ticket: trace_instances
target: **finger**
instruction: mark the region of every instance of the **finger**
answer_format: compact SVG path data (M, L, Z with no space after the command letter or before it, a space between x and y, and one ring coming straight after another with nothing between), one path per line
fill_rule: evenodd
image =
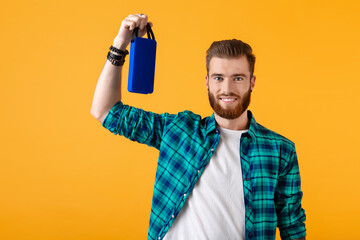
M144 28L144 29L139 32L140 35L143 36L147 33L147 29L146 24ZM153 27L153 23L152 22L148 22L148 23L150 26L151 29Z
M129 15L126 19L130 20L136 23L135 24L136 26L134 27L139 27L140 23L141 23L141 19L140 16L136 15Z
M144 30L147 24L147 19L143 19L140 24L139 28L142 30Z
M148 20L148 16L145 14L137 14L140 18L140 23L139 27L142 31L144 29L147 24Z
M136 26L136 22L132 21L134 20L128 19L127 18L122 21L122 26L123 24L124 28L128 28L130 31L134 29Z

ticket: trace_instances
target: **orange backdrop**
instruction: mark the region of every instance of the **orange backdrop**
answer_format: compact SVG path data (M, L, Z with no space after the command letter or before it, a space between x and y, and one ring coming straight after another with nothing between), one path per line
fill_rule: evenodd
M154 94L148 95L133 94L126 91L128 62L124 66L123 102L159 113L166 112L174 113L187 109L205 116L212 114L205 86L205 51L214 40L237 38L249 43L253 48L257 57L255 72L257 79L250 107L259 123L295 141L298 154L304 195L303 204L307 217L308 239L356 239L360 213L359 173L360 145L359 109L360 97L359 1L298 0L292 1L279 0L267 1L240 0L226 1L131 1L4 1L0 3L1 100L0 203L0 239L13 240L34 239L39 240L146 239L158 151L112 134L90 115L90 109L97 80L105 62L108 49L117 33L122 19L131 13L146 13L154 24L153 29L158 43Z

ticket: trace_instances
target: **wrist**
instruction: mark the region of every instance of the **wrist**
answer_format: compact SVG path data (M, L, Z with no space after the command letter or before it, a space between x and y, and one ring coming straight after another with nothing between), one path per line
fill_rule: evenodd
M126 55L130 54L129 53L126 49L124 50L119 49L115 47L113 45L108 49L110 50L108 53L107 58L111 63L112 64L116 66L121 66L124 64Z
M113 45L114 47L123 51L125 51L127 47L128 43L127 43L123 40L118 37L116 37L113 42Z

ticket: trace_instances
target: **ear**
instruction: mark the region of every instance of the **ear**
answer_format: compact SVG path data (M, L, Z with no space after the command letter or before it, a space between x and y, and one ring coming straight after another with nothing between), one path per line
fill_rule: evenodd
M257 76L253 75L251 81L250 82L251 86L251 90L252 92L255 86L256 77Z
M209 89L209 80L208 75L205 76L206 82L206 87L208 91Z

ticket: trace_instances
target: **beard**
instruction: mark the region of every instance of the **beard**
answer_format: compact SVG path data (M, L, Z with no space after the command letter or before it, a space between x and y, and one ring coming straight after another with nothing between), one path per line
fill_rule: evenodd
M220 94L215 97L208 89L208 95L210 104L216 114L223 118L228 119L235 119L241 116L241 115L248 107L250 103L251 93L251 88L249 88L249 89L244 95L242 98L239 96L235 94L230 92L229 94ZM223 108L220 104L220 96L228 96L236 97L238 102L236 106L231 108Z

